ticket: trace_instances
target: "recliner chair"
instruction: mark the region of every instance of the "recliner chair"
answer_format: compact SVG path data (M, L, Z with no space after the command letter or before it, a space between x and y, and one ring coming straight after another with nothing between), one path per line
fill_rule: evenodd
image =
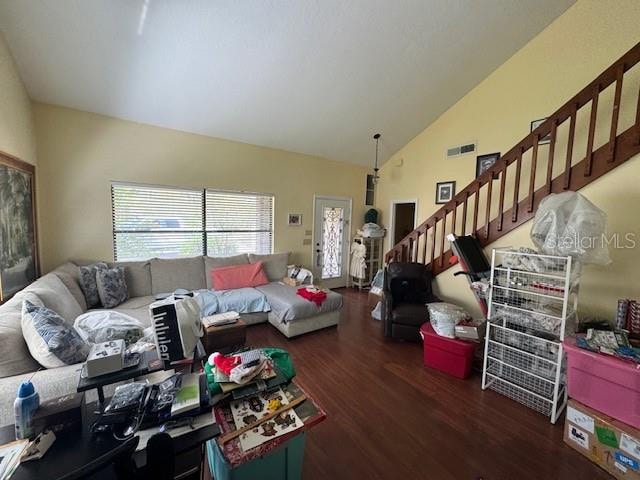
M420 341L419 332L421 325L429 321L429 313L426 304L441 301L432 291L432 275L430 269L422 263L393 262L385 269L384 276L382 311L382 320L384 336L411 341Z

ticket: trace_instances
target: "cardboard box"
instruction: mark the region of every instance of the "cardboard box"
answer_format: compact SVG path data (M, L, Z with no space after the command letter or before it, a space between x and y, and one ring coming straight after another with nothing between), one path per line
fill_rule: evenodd
M585 456L619 480L640 480L640 430L636 429L588 407L574 400L569 400L566 414L564 438L565 443Z
M456 325L454 328L456 338L468 340L482 340L484 337L486 329L486 321L482 320L472 321Z
M288 277L284 277L281 281L287 285L295 287L302 285L302 281L297 279Z

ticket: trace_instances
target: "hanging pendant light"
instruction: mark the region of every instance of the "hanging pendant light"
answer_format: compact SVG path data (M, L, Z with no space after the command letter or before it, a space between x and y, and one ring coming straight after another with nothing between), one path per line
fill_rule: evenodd
M378 163L378 158L379 140L381 136L381 134L377 133L373 135L373 139L374 139L376 143L376 147L375 160L374 167L373 184L377 184L380 178L378 172L379 172Z

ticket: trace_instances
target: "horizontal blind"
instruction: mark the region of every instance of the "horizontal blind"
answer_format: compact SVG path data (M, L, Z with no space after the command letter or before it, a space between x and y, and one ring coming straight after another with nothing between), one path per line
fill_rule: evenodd
M199 190L117 183L113 183L111 188L114 244L114 259L122 261L162 257L169 258L201 255L203 251L203 191Z
M240 253L256 253L261 254L272 253L273 247L273 196L266 194L206 190L206 220L207 252L208 256L228 256Z

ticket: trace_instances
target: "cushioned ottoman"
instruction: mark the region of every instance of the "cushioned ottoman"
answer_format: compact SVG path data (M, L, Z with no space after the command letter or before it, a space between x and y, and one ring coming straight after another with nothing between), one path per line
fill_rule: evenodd
M332 291L327 291L327 298L319 308L316 304L297 295L297 287L293 287L280 282L273 282L266 285L255 287L265 295L271 307L268 317L269 322L288 338L338 324L343 303L342 295Z

